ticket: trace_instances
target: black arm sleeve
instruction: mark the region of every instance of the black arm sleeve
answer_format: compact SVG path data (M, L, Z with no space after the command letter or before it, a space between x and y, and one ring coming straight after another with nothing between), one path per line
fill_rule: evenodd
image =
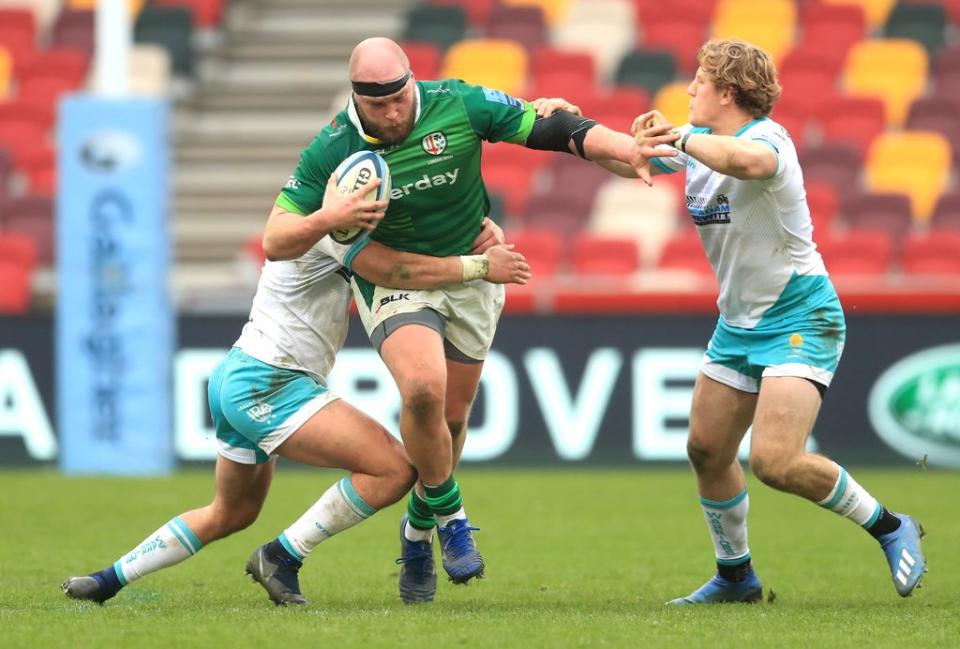
M583 143L586 133L598 122L584 117L560 110L549 117L536 119L527 138L525 145L532 149L572 153L568 142L573 141L580 157L586 159Z

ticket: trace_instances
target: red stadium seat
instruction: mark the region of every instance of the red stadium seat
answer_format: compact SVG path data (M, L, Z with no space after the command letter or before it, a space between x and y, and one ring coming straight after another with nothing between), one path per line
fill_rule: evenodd
M596 86L596 64L590 52L583 52L560 50L547 46L543 46L536 49L533 54L530 66L530 75L534 86L549 82L555 76L578 78L582 84L577 93L581 93ZM580 97L571 96L570 101Z
M56 77L73 84L73 88L84 85L90 64L89 56L79 51L70 49L49 49L43 51L39 51L30 56L18 61L15 67L15 73L18 79L24 81L33 77Z
M713 276L713 270L709 263L698 233L692 230L688 230L680 233L668 240L664 246L657 266L662 269L691 271L701 275Z
M0 284L0 314L12 315L25 313L29 310L31 294L30 290L31 272L24 266L7 261L0 257L0 276L3 280Z
M845 60L846 53L833 50L829 48L824 48L820 43L816 47L804 46L797 47L788 53L778 68L781 75L785 74L789 75L795 73L817 71L828 73L834 79L838 79Z
M839 197L835 188L827 183L814 181L805 183L806 197L814 228L814 238L831 229L839 208Z
M11 8L0 8L0 47L6 50L12 56L15 61L34 51L36 44L36 23L34 12L27 8Z
M38 262L38 253L35 241L31 238L21 234L0 232L0 260L18 265L32 273Z
M800 13L801 47L810 47L845 54L852 44L867 37L867 26L865 13L863 7L853 4L836 4L806 3Z
M650 106L649 96L640 88L631 86L616 88L610 91L592 95L585 96L578 101L584 116L590 117L607 126L616 130L629 132L633 121L637 116L649 110Z
M513 217L520 217L525 213L531 189L530 187L533 170L512 164L495 164L485 163L482 168L482 175L485 186L490 190L498 192L503 196L507 215Z
M514 244L517 250L525 256L530 266L535 279L549 277L555 274L561 264L564 252L563 239L559 233L551 230L524 229L516 231L508 231L505 236L506 242Z
M901 241L912 227L912 215L910 197L904 194L890 193L854 193L846 196L843 202L843 210L846 222L851 229L862 231L880 231L888 234L895 241Z
M572 259L574 273L581 275L589 275L616 276L633 274L640 269L640 257L637 242L632 239L593 236L581 233L574 240Z
M90 10L80 10L65 8L58 16L54 25L50 41L50 46L57 49L71 49L78 50L92 56L95 48L94 23L94 12Z
M38 263L45 266L51 265L54 258L54 236L53 203L49 197L31 197L9 199L0 204L0 222L4 231L11 233L17 233L30 237L36 242Z
M960 192L943 193L938 201L933 215L929 225L931 229L940 230L955 230L960 231Z
M847 191L857 186L863 160L862 155L854 145L839 143L812 147L808 147L803 150L800 160L806 180L822 181L831 184L841 192Z
M585 227L588 220L593 199L593 195L589 195L586 207L583 206L584 201L579 204L571 201L569 195L545 194L547 195L531 196L523 222L525 227L536 229L553 230L566 237L572 236Z
M912 235L906 240L900 262L901 268L905 273L914 274L960 276L960 232L931 232L929 233Z
M911 105L905 128L909 130L929 130L941 133L950 141L954 154L954 165L960 164L960 119L960 98L934 96L918 99Z
M410 68L416 78L420 80L434 80L440 77L442 54L438 46L434 44L425 42L406 42L401 44L410 62Z
M821 126L825 141L852 144L857 147L861 155L865 154L874 138L885 130L886 125L885 108L881 99L862 97L838 97L821 103L817 112L817 119Z
M53 196L56 188L56 154L50 145L41 143L31 149L23 149L17 152L14 162L18 170L27 177L28 192L35 196Z
M889 235L880 231L851 231L844 234L833 234L818 240L818 247L823 257L828 272L832 275L881 275L887 273L892 256L892 243Z
M531 52L547 42L547 30L542 8L538 6L527 6L495 5L489 16L486 29L486 37L492 39L504 39L518 42Z
M783 88L782 98L777 103L795 113L810 117L815 115L825 100L836 94L836 75L825 69L802 69L794 68L794 71L781 74L779 80Z
M0 122L18 121L34 123L46 129L50 128L54 125L55 117L55 105L51 102L46 102L19 98L0 104Z
M209 29L214 28L220 25L222 21L224 5L225 0L153 0L153 4L158 6L177 7L184 7L191 10L193 15L193 24L198 27L205 29Z
M698 50L695 44L705 40L708 25L697 16L692 16L664 5L670 12L666 15L657 17L644 23L642 29L643 36L640 42L647 49L667 50L674 55L680 74L692 76L696 71Z

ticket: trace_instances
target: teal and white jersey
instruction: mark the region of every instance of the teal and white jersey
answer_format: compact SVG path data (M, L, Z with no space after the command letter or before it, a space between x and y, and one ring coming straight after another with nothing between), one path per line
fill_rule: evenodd
M653 164L662 174L686 170L686 203L720 287L718 306L723 320L733 327L754 328L765 318L784 317L797 311L813 309L836 298L830 283L824 280L827 273L812 237L813 229L796 150L786 130L779 124L765 117L751 122L740 129L734 136L764 143L775 152L778 162L775 174L767 180L742 180L716 172L691 157L681 153L673 157L653 158ZM813 296L801 287L818 287ZM709 133L708 129L693 128L694 132ZM692 128L688 123L680 130L685 133Z
M347 247L336 245L328 235L298 259L284 261L266 261L261 275L249 318L235 346L253 358L276 367L302 371L317 379L323 386L345 339L348 326L348 310L352 295L348 277L340 262Z

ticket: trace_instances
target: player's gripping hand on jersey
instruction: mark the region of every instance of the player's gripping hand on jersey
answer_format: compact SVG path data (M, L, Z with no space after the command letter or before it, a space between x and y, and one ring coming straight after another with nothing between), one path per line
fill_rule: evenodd
M478 256L486 259L487 269L482 278L488 282L496 284L505 284L509 283L526 284L531 279L532 274L524 256L520 253L515 251L513 244L502 244L490 247L483 254Z

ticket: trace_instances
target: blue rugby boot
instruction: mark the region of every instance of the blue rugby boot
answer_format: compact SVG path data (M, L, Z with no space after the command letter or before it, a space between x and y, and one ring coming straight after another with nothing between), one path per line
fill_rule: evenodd
M401 545L401 557L396 560L397 564L401 565L399 581L399 590L401 599L405 604L428 603L434 601L437 585L437 576L433 553L432 543L424 541L411 541L406 538L404 532L408 517L404 515L401 521L400 531Z
M910 596L914 589L920 586L920 580L926 569L925 558L922 549L921 540L925 533L921 524L912 517L904 514L894 514L902 522L896 530L877 537L885 554L888 563L895 588L900 596L905 597Z
M485 566L482 558L471 535L471 531L480 529L469 525L466 518L450 520L446 527L438 527L438 536L441 546L443 566L451 582L459 584L468 582L471 578L482 578Z
M672 600L667 604L678 605L733 602L754 603L761 601L762 597L762 585L754 571L752 569L743 581L737 582L730 581L718 575L714 576L700 588L685 597L680 597Z
M263 587L271 600L278 606L294 606L305 605L309 602L302 595L299 584L298 573L303 563L293 557L283 556L270 546L278 543L274 541L262 546L253 552L246 564L246 573Z

